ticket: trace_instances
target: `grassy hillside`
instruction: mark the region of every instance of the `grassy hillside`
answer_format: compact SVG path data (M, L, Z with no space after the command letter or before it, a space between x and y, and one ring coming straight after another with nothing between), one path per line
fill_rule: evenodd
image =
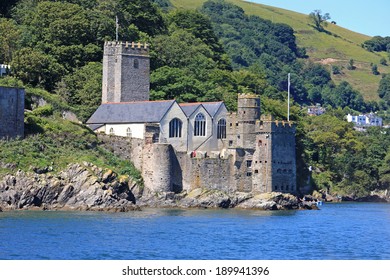
M325 28L331 33L327 34L316 31L310 24L307 15L282 9L260 4L252 3L240 0L226 0L243 8L247 14L256 15L274 22L286 23L295 29L298 45L305 48L311 60L331 66L336 65L341 68L343 74L332 75L332 79L337 83L344 81L348 82L361 92L366 100L379 100L377 90L381 75L374 76L371 72L371 64L377 64L380 73L390 73L390 66L385 66L378 64L382 57L388 59L386 53L375 53L369 52L361 47L362 43L372 37L357 33L334 24L330 24ZM200 7L207 0L171 0L171 2L176 8L183 9L195 9ZM351 71L346 68L350 59L354 59L356 69Z

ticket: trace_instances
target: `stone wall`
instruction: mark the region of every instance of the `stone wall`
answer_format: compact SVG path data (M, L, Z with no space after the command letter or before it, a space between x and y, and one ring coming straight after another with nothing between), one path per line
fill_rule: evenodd
M0 87L0 138L9 138L24 137L24 115L25 93L24 89L18 88Z
M204 156L192 157L186 153L177 153L177 157L180 167L182 175L182 181L183 189L188 192L197 188L205 188L213 190L219 190L228 193L233 193L237 190L235 188L234 177L233 156L224 159L217 157L202 157Z
M150 61L148 52L148 46L140 43L118 42L105 42L104 48L103 65L102 103L113 102L147 101L149 100Z
M256 122L256 139L253 143L254 148L243 148L233 147L220 152L216 151L211 153L196 151L196 154L176 150L168 143L155 143L152 135L159 135L158 127L149 127L144 140L118 136L100 135L99 137L107 148L125 160L131 160L142 173L144 180L145 187L154 192L173 192L178 193L184 190L188 192L198 188L221 191L230 195L237 192L254 193L262 193L275 191L280 192L296 192L295 133L295 127L290 123L280 122L264 119Z

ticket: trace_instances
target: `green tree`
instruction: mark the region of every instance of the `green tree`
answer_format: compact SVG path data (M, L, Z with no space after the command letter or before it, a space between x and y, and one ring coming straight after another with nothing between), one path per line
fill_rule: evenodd
M380 73L378 70L378 66L375 64L373 64L372 69L372 73L375 75L379 75Z
M57 62L54 57L37 50L30 48L23 48L15 52L11 64L13 75L14 75L25 83L29 84L33 86L39 86L44 87L50 90L54 89L56 84L61 78L65 73L64 67Z
M327 21L331 18L329 14L329 13L322 14L321 10L315 10L309 14L309 21L314 25L315 29L316 29L321 32L325 30L324 27L326 27L328 23Z
M9 63L12 59L12 54L17 48L19 44L20 38L20 31L16 24L13 20L4 18L0 18L0 62L5 63Z
M352 59L350 59L348 64L347 67L348 70L353 70L357 68L354 66L354 60Z
M384 101L388 108L389 106L390 108L390 75L388 74L387 74L382 77L382 78L379 85L378 92L379 97Z
M101 95L102 65L100 62L89 62L88 64L78 69L73 73L65 77L63 81L65 85L60 91L56 91L61 94L67 100L69 104L78 109L78 115L81 120L84 121L94 112L101 102Z

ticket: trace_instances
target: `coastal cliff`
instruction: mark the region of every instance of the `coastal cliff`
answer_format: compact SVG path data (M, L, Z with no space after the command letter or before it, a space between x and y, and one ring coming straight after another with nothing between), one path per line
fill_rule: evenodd
M17 171L14 175L9 174L3 177L0 182L0 211L23 209L62 210L105 211L123 212L142 209L144 207L215 208L233 208L271 210L309 209L316 209L315 203L303 201L291 194L269 193L258 195L250 193L236 193L232 196L220 191L201 188L195 189L190 192L175 193L171 192L154 192L131 180L127 177L119 176L110 170L105 170L89 163L85 162L81 164L71 164L64 170L55 174L48 169L37 169L32 172Z

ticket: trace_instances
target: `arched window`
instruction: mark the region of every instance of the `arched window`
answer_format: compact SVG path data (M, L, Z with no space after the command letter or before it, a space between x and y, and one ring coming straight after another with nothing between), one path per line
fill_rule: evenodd
M139 63L138 59L134 59L134 61L133 65L135 69L138 69L139 67Z
M126 130L126 136L128 137L132 137L132 133L130 128L129 126Z
M222 119L219 120L217 126L217 139L225 139L226 137L226 120L222 118Z
M109 131L110 136L111 135L114 135L114 129L111 127Z
M169 138L173 138L182 137L182 121L176 117L169 122Z
M202 113L198 113L195 118L194 129L194 136L205 136L206 134L206 121L205 117Z

